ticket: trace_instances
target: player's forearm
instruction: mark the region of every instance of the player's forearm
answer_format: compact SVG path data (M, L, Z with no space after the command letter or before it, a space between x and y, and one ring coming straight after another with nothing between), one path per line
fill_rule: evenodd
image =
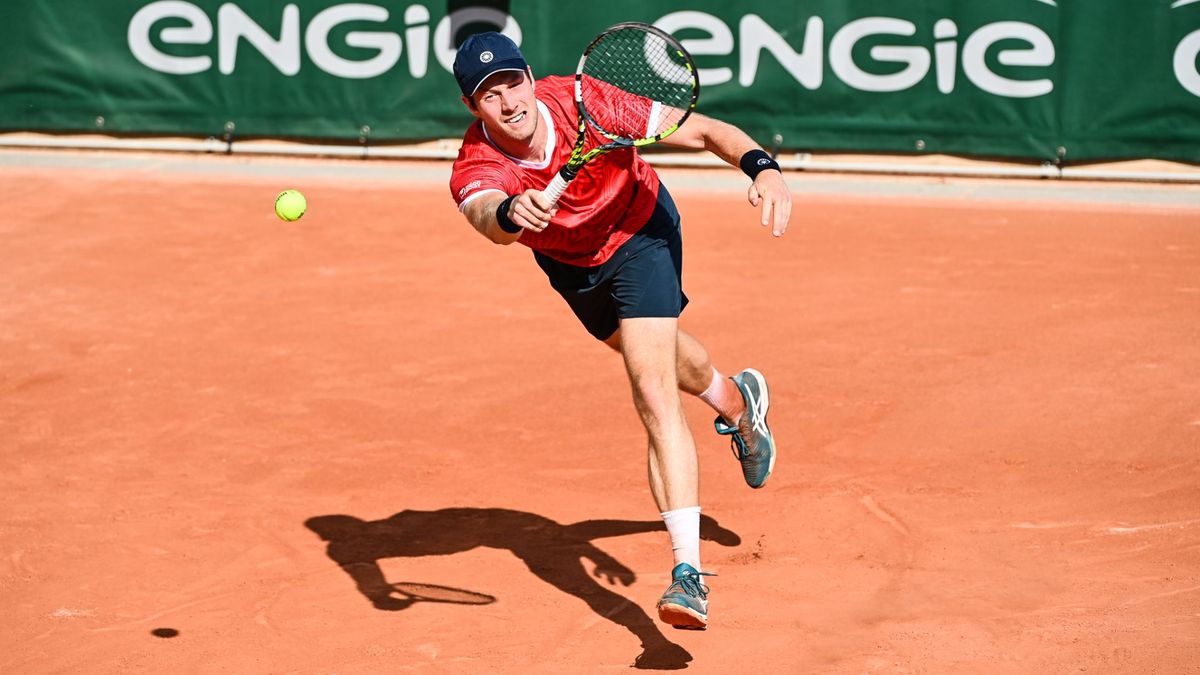
M733 166L739 166L740 159L746 152L762 148L751 137L736 126L703 115L695 114L674 134L664 139L663 143L680 147L706 150Z
M740 159L749 151L761 149L760 145L739 128L727 123L712 119L713 123L709 132L705 137L705 149L734 167L738 167Z
M464 207L463 212L467 219L478 232L495 243L505 245L513 243L520 237L523 230L515 233L508 232L501 228L497 218L497 209L506 199L505 195L498 193L483 195L471 201Z

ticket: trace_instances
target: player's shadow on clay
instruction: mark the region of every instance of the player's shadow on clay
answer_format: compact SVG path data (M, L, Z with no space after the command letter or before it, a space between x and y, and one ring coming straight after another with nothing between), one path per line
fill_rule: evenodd
M385 558L445 555L481 547L511 550L538 577L563 592L583 600L597 614L626 628L641 641L643 651L634 664L643 669L685 669L692 655L665 637L656 623L640 607L602 585L588 573L582 560L589 560L596 566L595 577L629 586L636 578L635 573L592 543L596 539L665 530L663 521L590 520L566 525L532 513L496 508L450 508L433 511L406 510L381 520L367 521L347 515L327 515L310 518L304 524L328 543L327 553L354 581L359 591L380 610L404 610L416 601L385 579L377 561ZM737 546L742 541L736 533L722 527L712 517L702 516L701 538L726 546ZM491 597L465 591L461 604L485 604ZM454 603L453 589L444 589L451 593L440 601ZM471 602L471 596L485 599Z

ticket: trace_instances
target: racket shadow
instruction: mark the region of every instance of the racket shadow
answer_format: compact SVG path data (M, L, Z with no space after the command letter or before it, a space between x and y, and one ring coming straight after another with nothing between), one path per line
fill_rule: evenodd
M327 555L352 578L358 591L380 610L401 611L421 602L448 602L465 605L491 604L497 598L471 590L410 582L387 582L378 563L380 559L446 555L482 547L509 550L519 558L533 574L557 589L586 603L593 612L625 628L640 640L643 650L633 665L645 669L685 669L692 655L665 637L656 623L642 609L598 580L628 586L637 579L633 571L592 543L597 539L666 530L662 521L590 520L566 525L536 514L506 509L450 508L432 511L406 510L381 520L368 521L344 514L310 517L304 524L327 543ZM736 533L720 526L715 519L702 515L701 538L726 546L736 546L742 541ZM589 574L583 560L594 563L595 577Z
M426 583L412 582L398 582L390 584L393 594L397 594L409 604L420 601L425 602L471 605L480 605L491 604L497 601L495 597L487 594L454 587Z

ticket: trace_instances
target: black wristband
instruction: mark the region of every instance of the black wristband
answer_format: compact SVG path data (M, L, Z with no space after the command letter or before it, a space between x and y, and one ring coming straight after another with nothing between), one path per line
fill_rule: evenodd
M498 226L504 231L511 234L515 234L520 232L524 229L512 221L509 216L509 210L513 201L517 198L517 195L511 195L497 206L496 217Z
M745 153L739 160L739 166L744 173L753 180L763 171L769 169L781 171L781 167L768 153L761 149L754 149Z

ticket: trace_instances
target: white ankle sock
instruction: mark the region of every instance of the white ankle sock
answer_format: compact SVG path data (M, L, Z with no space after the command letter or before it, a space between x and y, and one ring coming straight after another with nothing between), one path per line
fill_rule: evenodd
M702 571L700 563L699 540L700 519L701 507L693 506L673 510L661 513L672 542L672 549L676 565L682 562L686 562L698 571Z
M724 376L713 367L712 372L712 379L709 386L703 393L699 394L699 398L704 401L726 420L729 424L736 424L744 408L744 403L741 393L736 384L730 379Z

